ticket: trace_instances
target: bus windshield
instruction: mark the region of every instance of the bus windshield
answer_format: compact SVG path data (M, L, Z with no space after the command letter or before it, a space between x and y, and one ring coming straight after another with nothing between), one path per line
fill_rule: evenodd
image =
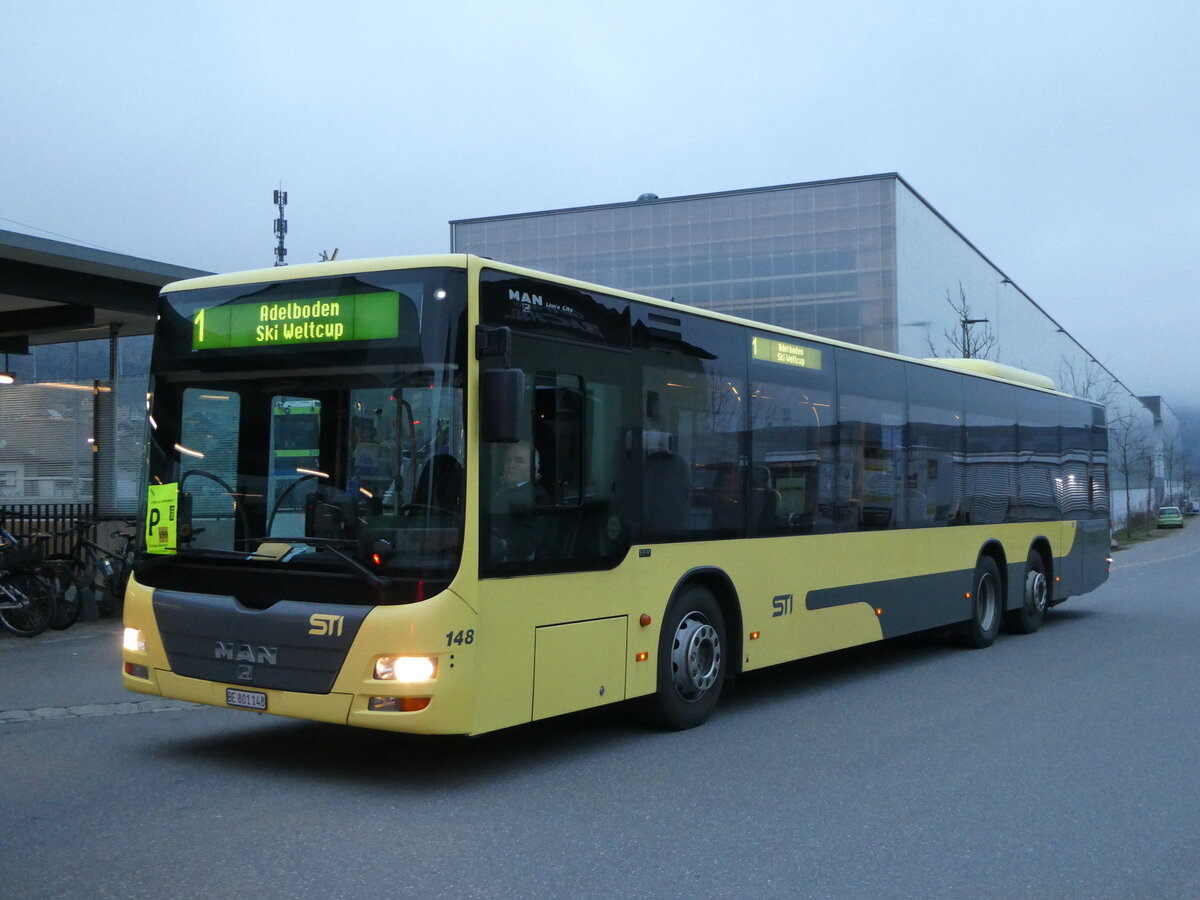
M190 290L165 294L157 337L150 399L150 484L178 491L179 521L172 546L158 547L160 568L174 561L221 567L245 563L293 572L342 571L354 577L449 578L457 568L462 546L465 450L464 386L465 278L461 270L429 269Z

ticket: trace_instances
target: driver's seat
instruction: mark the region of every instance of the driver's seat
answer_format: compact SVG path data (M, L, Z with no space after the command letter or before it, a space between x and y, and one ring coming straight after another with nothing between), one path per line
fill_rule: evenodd
M463 504L463 467L454 456L447 454L436 454L427 462L418 479L412 500L414 504L431 506L454 512L461 511Z

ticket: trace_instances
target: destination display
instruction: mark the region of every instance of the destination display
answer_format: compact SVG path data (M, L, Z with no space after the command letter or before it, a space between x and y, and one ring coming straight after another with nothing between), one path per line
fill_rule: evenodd
M199 350L323 343L345 343L355 341L397 338L399 329L399 295L395 290L370 293L318 298L237 303L198 309L193 316L192 350Z
M822 353L819 348L803 346L756 336L752 338L752 359L783 364L815 370L822 370Z

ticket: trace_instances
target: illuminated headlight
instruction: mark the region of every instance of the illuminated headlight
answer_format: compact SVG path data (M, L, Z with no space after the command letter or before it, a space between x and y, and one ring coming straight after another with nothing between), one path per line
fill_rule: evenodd
M134 652L145 652L146 646L144 637L140 629L127 627L124 629L123 644L123 649Z
M376 659L374 669L374 677L379 680L389 680L410 683L433 681L437 671L437 657L401 657L383 656Z

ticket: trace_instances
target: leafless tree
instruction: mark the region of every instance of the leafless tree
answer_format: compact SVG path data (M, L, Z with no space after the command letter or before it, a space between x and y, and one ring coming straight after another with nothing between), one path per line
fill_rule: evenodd
M1181 435L1178 428L1168 427L1164 429L1162 455L1166 490L1170 492L1169 497L1172 505L1177 504L1181 496L1180 492L1175 486L1175 479L1183 463Z
M1058 374L1058 387L1065 392L1098 403L1112 411L1117 394L1115 381L1103 367L1090 358L1085 359L1082 366L1078 365L1064 354L1060 359Z
M1145 462L1149 445L1139 422L1132 415L1120 415L1108 422L1109 434L1109 458L1112 466L1122 477L1125 487L1125 533L1127 538L1132 537L1132 513L1130 493L1135 477L1140 476L1145 469Z
M958 285L959 293L959 300L955 302L947 288L946 301L956 314L956 326L945 330L943 334L949 353L940 352L932 339L927 339L931 356L989 359L994 360L998 345L998 339L988 325L988 319L973 317L970 305L965 295L965 291L960 280ZM986 326L978 330L974 327L981 324Z
M1148 490L1146 505L1146 530L1149 534L1150 523L1155 521L1155 512L1158 502L1154 488L1155 472L1155 460L1156 452L1153 442L1148 442L1141 448L1141 464Z

